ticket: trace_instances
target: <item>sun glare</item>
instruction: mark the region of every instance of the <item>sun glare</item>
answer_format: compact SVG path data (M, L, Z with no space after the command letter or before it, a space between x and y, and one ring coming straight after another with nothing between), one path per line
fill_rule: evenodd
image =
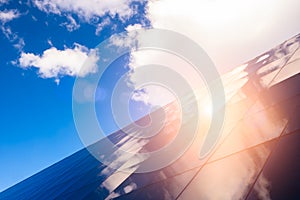
M271 17L269 13L276 7L278 1L264 0L263 1L259 0L246 1L234 0L226 0L228 1L220 0L216 0L212 1L205 1L204 4L201 0L198 7L197 5L198 12L192 12L196 14L195 19L202 25L206 27L212 28L223 27L236 27L240 24L245 23L249 24L250 26L254 26L258 23L257 18L261 18L259 19L262 20L267 17ZM273 9L266 9L271 7Z

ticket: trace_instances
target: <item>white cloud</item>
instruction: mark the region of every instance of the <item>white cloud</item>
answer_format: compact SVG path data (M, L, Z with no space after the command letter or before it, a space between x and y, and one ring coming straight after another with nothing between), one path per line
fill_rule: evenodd
M14 19L19 17L20 15L20 13L16 10L3 10L5 11L0 11L0 20L3 24L4 23L8 22Z
M59 25L64 26L65 26L69 32L71 32L80 28L80 26L77 22L72 16L73 15L68 14L67 16L68 22L65 22Z
M140 29L145 30L143 29L141 24L133 24L135 25L130 25L125 28L125 29L127 32L123 34L119 35L112 35L110 38L110 43L115 46L118 47L126 47L134 49L138 46L137 42L138 32L134 30Z
M159 74L148 74L147 69L144 71L143 67L149 65L158 65L166 67L171 71L180 75L185 82L188 83L193 90L198 91L199 88L205 88L205 84L203 80L189 63L177 56L173 54L167 52L154 50L150 50L132 51L131 54L131 58L129 66L132 70L128 75L128 79L129 83L136 91L132 99L136 101L141 101L149 105L156 105L163 106L175 100L176 99L175 92L180 87L180 82L178 79L178 88L172 88L168 85L164 86L163 83L149 83L149 85L144 85L145 80L152 76L156 79ZM165 75L166 82L174 82L174 77L170 74L169 76ZM205 89L200 92L196 92L195 94L197 98L199 98L205 94Z
M110 14L113 18L117 13L121 18L125 18L132 15L134 13L130 7L131 3L139 0L81 0L51 0L53 1L45 0L33 0L33 3L41 10L50 13L61 14L65 12L71 12L77 14L81 18L88 21L95 17L100 17L106 14Z
M48 38L47 42L52 48L54 46L51 40L49 39Z
M146 85L144 83L145 77L154 76L156 74L148 74L147 72L137 73L136 70L142 69L143 66L147 65L156 64L160 64L165 66L172 65L180 65L186 67L186 63L176 57L169 54L163 52L159 52L151 50L143 51L136 51L139 45L137 42L142 42L142 33L147 30L142 28L144 27L140 24L134 24L126 27L125 29L127 33L123 35L113 35L110 39L110 43L115 46L120 47L131 48L131 50L129 66L131 70L128 72L126 81L127 85L133 89L134 91L131 96L131 100L142 102L147 105L154 106L163 106L175 100L176 96L169 89L161 85L152 84L150 83ZM135 30L141 30L138 32ZM186 73L189 70L185 70ZM181 71L180 73L185 73ZM192 74L189 75L193 76Z
M160 0L158 1L150 1L148 4L148 17L151 22L153 27L169 29L186 35L202 46L213 60L221 72L228 71L228 69L237 66L246 61L266 51L294 35L300 31L300 25L297 20L300 16L299 8L300 6L300 1L296 0L248 0L244 1L236 0L226 0L228 1L218 0L211 1L205 0Z
M97 25L95 33L97 35L99 35L101 31L102 31L104 27L110 24L111 22L110 18L106 17L108 18L101 19L103 20L98 24Z
M1 29L6 38L10 40L11 41L13 41L17 39L17 35L16 34L12 32L11 28L8 26L2 26Z
M40 76L44 78L58 78L65 75L72 76L80 76L82 77L87 75L87 74L96 72L97 68L96 64L99 58L98 57L96 50L89 50L85 47L75 43L75 46L72 50L72 48L61 50L59 50L54 47L52 47L44 51L42 55L36 55L32 53L26 53L22 52L19 59L19 63L22 68L26 68L33 67L38 68ZM84 65L84 68L81 67Z
M25 45L25 42L23 38L18 38L18 42L16 44L12 45L17 49L21 51Z
M67 18L69 22L66 22L62 24L62 25L66 26L67 30L71 32L78 29L79 27L80 29L80 26L72 16L73 15L67 15Z
M12 31L10 27L4 24L1 26L1 30L5 37L12 43L13 43L13 46L20 51L21 51L24 46L25 46L25 42L23 38L19 37L16 33Z
M132 24L125 28L127 32L126 37L120 36L115 36L111 37L111 44L120 47L129 47L131 50L129 66L131 70L127 75L128 76L127 81L128 86L135 90L131 98L133 101L139 101L152 106L163 106L173 101L178 97L175 91L179 88L170 88L170 86L164 86L163 83L150 83L145 84L145 80L148 80L149 77L158 78L158 74L149 74L149 71L143 69L144 66L151 65L161 65L169 68L169 70L178 74L195 90L201 87L205 87L204 82L192 66L187 62L181 58L169 52L148 49L140 50L138 48L139 44L142 44L145 39L142 33L148 30L143 28L141 24ZM174 76L166 76L164 74L166 80L171 79L164 83L174 83ZM200 98L199 93L195 95ZM201 95L206 91L202 91ZM134 30L141 30L137 32Z
M262 1L258 0L245 1L233 0L224 1L220 0L211 1L203 0L154 0L148 2L147 9L147 17L154 28L159 28L171 30L185 35L200 45L208 54L215 64L218 70L222 73L264 52L273 47L282 41L298 33L300 29L300 25L297 20L300 16L300 14L297 9L300 5L300 1L296 0L266 0ZM153 63L153 60L159 63L167 64L173 68L180 68L180 64L173 62L177 59L164 57L164 55L155 54L144 51L145 52L133 53L130 65L132 69L138 67L140 61ZM148 89L138 91L134 97L138 100L143 101L148 104L151 98L152 94L158 94L158 91L152 91ZM139 83L144 78L136 76L133 70L129 77L130 82L133 83L133 87L138 88ZM122 38L113 38L112 43L121 46L129 46L133 43L129 40L122 40ZM127 31L137 28L136 26L128 26ZM188 80L193 80L193 78L188 78Z
M132 31L136 31L134 30L142 29L142 25L140 24L132 24L134 25L129 25L124 29L127 29L125 30L129 32Z

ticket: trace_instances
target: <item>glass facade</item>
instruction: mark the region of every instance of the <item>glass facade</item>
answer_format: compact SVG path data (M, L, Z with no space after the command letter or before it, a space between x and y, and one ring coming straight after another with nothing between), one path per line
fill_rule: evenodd
M222 78L225 87L226 103L225 119L221 136L212 152L204 159L199 159L200 148L203 136L209 127L209 118L202 118L197 135L190 147L177 159L169 165L156 171L141 173L135 173L142 163L150 162L146 153L159 149L176 138L175 134L180 120L176 111L176 104L169 104L164 109L167 121L163 129L156 135L150 138L136 138L126 134L121 130L90 146L88 150L98 152L99 156L103 156L105 140L110 140L118 147L106 156L103 164L93 157L87 149L83 149L46 169L0 193L0 199L165 199L276 199L300 199L300 156L299 152L300 136L300 34L226 74ZM116 149L121 148L132 153L131 156L124 156ZM189 119L193 120L193 112L191 111ZM161 114L159 110L152 116ZM185 125L189 126L192 122L188 121ZM145 154L134 155L143 151ZM130 124L126 129L131 130Z

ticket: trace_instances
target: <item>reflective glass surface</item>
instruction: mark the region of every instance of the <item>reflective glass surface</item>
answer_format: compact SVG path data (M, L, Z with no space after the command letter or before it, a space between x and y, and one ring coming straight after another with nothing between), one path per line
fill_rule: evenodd
M298 181L300 180L299 170L300 112L300 34L225 74L221 78L225 88L226 103L214 111L214 115L219 115L224 107L226 112L221 135L213 149L203 160L199 158L202 143L210 127L212 113L204 112L205 97L197 99L199 105L203 107L203 112L197 113L193 112L191 95L187 94L184 102L188 112L187 118L182 121L177 102L172 103L152 113L153 120L163 121L161 116L165 117L164 127L157 134L147 138L139 138L125 132L138 133L133 125L124 128L99 141L85 149L79 151L59 162L8 189L0 193L0 199L128 199L260 199L299 199L300 190ZM192 143L181 155L167 166L150 172L136 173L142 165L151 163L151 159L148 154L169 145L178 138L176 134L180 128L181 121L188 132L194 125L197 117L200 121L198 129ZM174 151L180 150L181 144L185 142L183 136L176 145L172 146ZM136 122L142 124L150 119L148 115ZM113 149L106 149L107 140L115 145ZM102 163L93 156L89 151L102 158ZM164 155L162 161L169 158ZM122 151L131 152L127 154Z
M250 185L254 182L255 178L262 167L272 148L273 148L274 142L268 142L270 143L263 144L249 150L241 152L223 159L219 160L215 162L209 163L202 168L196 176L179 197L179 199L188 199L192 200L201 199L243 199L248 190Z
M299 168L300 170L300 155L299 151L300 141L300 132L298 131L288 135L284 135L280 140L276 146L259 177L247 199L276 199L299 199L300 197L299 191L300 187L299 183L300 177Z

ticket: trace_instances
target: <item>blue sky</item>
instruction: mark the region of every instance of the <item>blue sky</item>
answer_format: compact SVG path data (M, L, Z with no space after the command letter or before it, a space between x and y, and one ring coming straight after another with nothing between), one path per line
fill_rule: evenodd
M39 74L39 68L35 67L21 68L19 61L22 53L31 53L35 55L42 55L45 50L52 48L59 50L72 49L78 44L88 49L94 48L102 41L114 33L124 31L127 26L131 24L142 23L147 25L147 21L143 16L144 8L142 3L134 3L138 8L137 15L122 18L106 13L100 17L96 15L91 19L87 19L68 11L58 14L44 11L38 8L33 2L12 1L2 4L0 8L2 13L12 14L8 11L12 11L16 18L10 17L2 18L0 38L1 49L0 64L0 88L1 93L0 108L1 112L0 135L0 191L69 155L83 147L78 136L74 125L72 113L72 92L75 76L66 75L62 73L57 76ZM120 58L105 75L102 86L107 91L113 83L112 77L117 77L116 72L126 72L127 58ZM104 117L106 121L104 128L108 134L116 129L108 118ZM99 34L96 29L103 19L109 19L109 24L103 27ZM105 116L106 106L99 106L99 116ZM76 20L76 26L69 21L70 16Z
M224 72L264 52L285 40L300 32L299 13L300 0L256 0L248 1L230 0L226 1L220 0L211 1L203 0L160 0L156 1L136 0L105 0L101 1L93 0L78 1L40 0L15 1L10 0L0 0L0 89L1 93L0 106L1 113L0 132L0 191L16 183L84 147L77 134L72 115L72 90L76 76L84 76L93 71L93 65L88 72L82 74L80 68L85 58L94 54L93 50L98 44L112 35L134 27L147 27L164 28L179 32L188 36L202 46L213 60L220 72ZM115 61L105 73L100 85L101 101L97 104L98 118L102 123L107 134L113 132L116 128L111 117L108 105L112 87L123 74L129 71L131 66L136 63L130 63L130 55L126 55ZM137 101L131 106L135 108L147 109L144 102ZM145 55L138 54L136 60L145 60Z

